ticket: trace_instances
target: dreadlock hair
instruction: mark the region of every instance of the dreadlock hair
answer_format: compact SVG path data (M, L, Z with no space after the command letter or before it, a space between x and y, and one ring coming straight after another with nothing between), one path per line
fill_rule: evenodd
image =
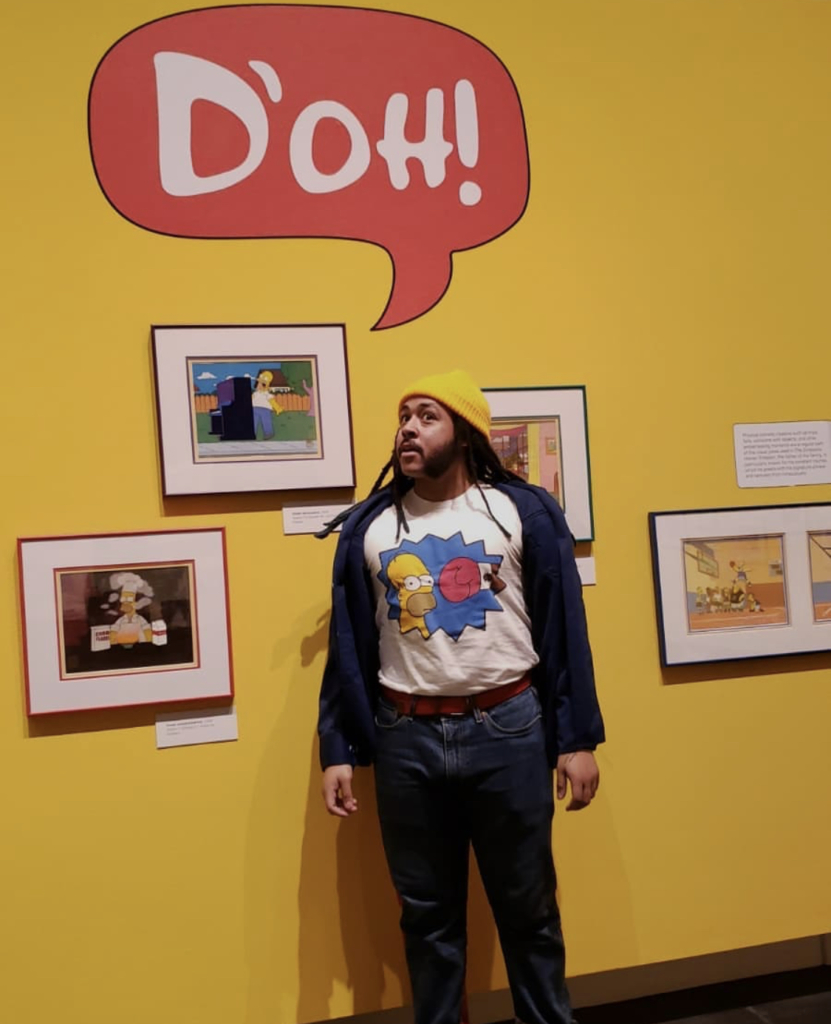
M511 540L511 534L494 515L481 484L490 485L512 481L522 481L522 477L504 467L488 439L465 419L449 409L454 427L454 441L463 451L467 475L481 495L489 516L507 539ZM403 473L394 447L390 458L380 472L368 496L372 496L379 491L388 472L392 469L393 477L389 484L396 513L397 524L396 541L400 537L401 531L410 532L403 508L403 498L413 485L413 479Z

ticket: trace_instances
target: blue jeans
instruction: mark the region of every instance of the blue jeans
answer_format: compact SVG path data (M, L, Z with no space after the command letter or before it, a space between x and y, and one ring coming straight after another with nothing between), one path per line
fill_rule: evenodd
M551 851L553 803L552 772L546 756L540 704L535 690L531 688L484 712L477 709L465 715L408 717L381 699L377 712L376 794L383 841L393 880L402 902L401 923L413 993L416 1024L458 1024L465 976L469 848L472 844L498 930L517 1017L525 1024L568 1024L572 1020L564 977L564 947L555 895L556 881Z

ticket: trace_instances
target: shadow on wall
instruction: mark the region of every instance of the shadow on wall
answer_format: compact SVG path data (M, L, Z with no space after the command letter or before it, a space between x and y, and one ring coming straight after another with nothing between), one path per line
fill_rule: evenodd
M328 1004L321 1005L319 989L337 984L351 990L353 1013L364 1013L410 1001L399 925L397 899L386 867L374 803L372 770L362 769L356 773L355 788L360 810L349 819L334 819L325 812L319 791L319 772L316 747L311 769L299 897L300 918L298 950L300 986L296 1016L298 1022L320 1020L332 1015ZM321 898L320 879L329 877L334 884L331 902ZM326 945L327 970L321 971L321 945Z
M826 672L831 668L831 656L826 652L813 652L799 655L788 654L777 657L750 658L743 661L733 660L663 667L661 671L663 683L667 685L674 685L716 680L723 681L730 681L744 678L793 673Z
M316 737L317 701L328 636L328 616L320 606L303 614L276 644L272 668L279 668L280 686L273 703L274 725L266 742L253 790L245 857L245 914L246 962L249 973L246 1024L271 1024L275 1021L316 1021L333 1017L332 996L348 988L355 1013L375 1010L406 1001L406 975L395 894L385 864L374 803L371 770L361 769L355 783L361 810L350 820L338 821L326 813L320 793L320 773ZM303 637L299 646L293 643L286 657L287 637ZM305 788L305 802L298 802L298 788ZM298 742L298 729L309 738ZM297 749L308 751L300 760Z

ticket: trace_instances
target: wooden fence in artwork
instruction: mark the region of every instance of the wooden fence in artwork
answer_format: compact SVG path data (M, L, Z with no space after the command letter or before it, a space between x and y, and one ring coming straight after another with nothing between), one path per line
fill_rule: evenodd
M301 396L291 393L289 394L278 394L274 396L284 411L296 411L309 412L310 400L308 396ZM193 397L196 413L208 413L218 407L218 400L215 394L210 395L198 394Z

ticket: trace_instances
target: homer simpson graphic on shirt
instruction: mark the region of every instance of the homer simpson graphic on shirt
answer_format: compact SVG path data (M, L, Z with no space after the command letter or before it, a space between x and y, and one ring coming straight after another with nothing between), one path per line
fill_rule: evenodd
M380 553L381 570L377 577L385 585L389 619L398 619L401 634L417 630L426 641L440 629L456 641L467 627L486 629L486 612L503 610L496 596L506 585L498 576L503 556L488 554L481 540L466 544L460 531L446 539L429 534L416 543L406 539L396 548Z

